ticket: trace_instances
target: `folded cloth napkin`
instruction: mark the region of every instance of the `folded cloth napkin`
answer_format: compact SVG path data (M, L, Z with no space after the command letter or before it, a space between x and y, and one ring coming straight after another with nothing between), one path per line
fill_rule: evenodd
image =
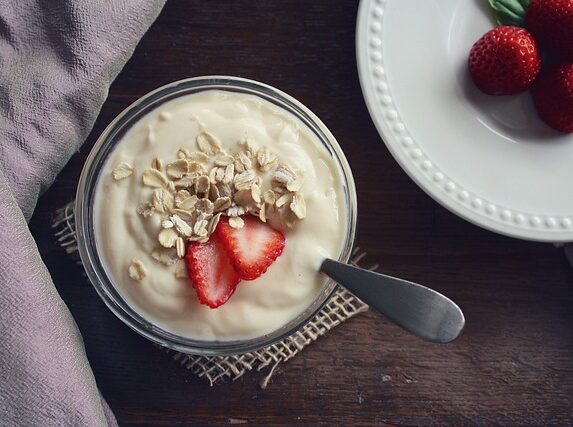
M97 389L76 324L57 292L27 226L38 198L86 137L107 94L108 87L129 57L140 38L159 13L165 0L11 0L2 2L0 9L0 243L0 426L22 425L45 426L57 425L92 426L115 425L115 419Z

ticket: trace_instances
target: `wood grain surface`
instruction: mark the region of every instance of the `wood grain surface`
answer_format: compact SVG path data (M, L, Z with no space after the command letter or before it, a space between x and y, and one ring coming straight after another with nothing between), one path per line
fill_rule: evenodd
M170 0L114 84L89 139L39 202L31 227L61 295L69 306L81 330L98 385L123 426L234 424L291 425L344 425L497 424L514 425L573 424L573 275L560 249L551 245L514 240L493 234L461 220L435 203L406 176L385 148L370 119L362 97L356 69L354 39L358 0L270 1L238 0L214 1ZM353 170L358 190L359 212L357 244L388 273L423 283L445 293L460 304L467 317L467 327L457 342L443 346L422 342L371 312L354 318L314 344L290 362L282 365L265 391L258 386L262 374L248 374L236 382L210 388L115 318L82 277L82 270L56 246L49 225L54 209L73 199L81 167L95 139L116 114L146 92L177 79L206 74L227 74L256 79L278 87L299 99L320 116L341 143Z

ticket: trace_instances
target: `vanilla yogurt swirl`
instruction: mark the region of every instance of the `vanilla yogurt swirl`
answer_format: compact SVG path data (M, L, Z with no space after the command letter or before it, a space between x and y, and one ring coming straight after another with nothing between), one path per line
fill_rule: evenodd
M109 156L98 180L94 205L96 245L106 271L119 293L132 308L149 321L170 332L187 338L224 341L255 338L276 330L300 314L313 302L326 279L317 271L324 257L339 258L347 230L347 222L342 172L318 138L295 116L257 96L214 90L209 90L173 99L142 118L128 131ZM181 147L196 152L196 137L206 131L215 134L226 152L234 154L238 141L248 139L269 149L281 160L304 172L304 181L299 191L306 201L306 217L290 228L275 224L287 238L283 254L257 280L240 282L234 295L221 307L213 309L200 304L189 279L175 276L176 265L163 265L151 256L162 224L157 216L146 217L137 213L136 207L149 198L152 190L142 184L142 174L158 158L172 163ZM126 179L114 180L113 171L123 162L132 166L134 172ZM139 281L131 278L128 270L135 258L145 267L145 275Z

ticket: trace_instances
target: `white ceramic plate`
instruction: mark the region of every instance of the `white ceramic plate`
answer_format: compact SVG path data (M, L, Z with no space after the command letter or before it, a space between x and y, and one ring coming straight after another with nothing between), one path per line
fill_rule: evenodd
M560 134L546 127L537 117L528 93L511 97L491 97L483 94L474 87L467 73L467 55L473 43L493 25L483 0L361 0L357 29L357 59L362 88L372 118L385 143L401 166L422 189L451 211L472 222L490 230L514 237L551 242L573 241L573 136Z

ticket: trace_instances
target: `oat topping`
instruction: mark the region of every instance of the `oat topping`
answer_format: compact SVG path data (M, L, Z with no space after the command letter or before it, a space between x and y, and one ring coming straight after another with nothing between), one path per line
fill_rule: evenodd
M180 150L185 150L187 153L186 158L187 156L187 159L193 162L197 162L203 164L208 162L209 158L205 153L199 152L195 152L191 153L187 150L183 148Z
M217 138L208 132L202 132L197 136L196 141L199 148L202 152L208 155L216 154L221 152L221 144Z
M234 168L236 172L237 173L241 173L245 171L245 168L242 162L237 158L234 161Z
M118 181L128 177L132 174L134 170L133 166L126 162L122 162L112 171L112 175L114 179L114 180Z
M227 209L226 214L227 216L232 217L237 217L242 215L246 213L246 209L241 206L234 205Z
M289 191L293 192L297 192L301 189L303 182L303 181L299 176L294 179L290 181L286 184L286 189Z
M164 203L163 198L163 189L159 188L155 190L154 191L152 197L152 203L151 203L153 207L157 212L164 213L165 211Z
M151 255L155 260L165 265L171 265L177 262L178 258L175 250L161 247L157 247L152 251Z
M236 229L240 229L243 228L244 224L244 222L242 218L238 217L233 217L229 219L229 225L234 228Z
M158 238L159 242L162 246L166 248L173 248L178 237L177 232L173 229L175 228L168 228L166 229L162 229L159 233Z
M198 200L195 206L195 208L198 212L209 215L212 215L214 211L214 204L207 198L203 198Z
M190 226L187 222L182 219L177 215L172 215L170 220L174 223L176 231L178 232L182 235L186 237L190 237L193 233L193 227Z
M152 168L160 171L163 167L163 163L161 159L159 158L154 158L154 160L152 162Z
M242 206L247 206L252 205L253 201L250 189L243 189L236 192L233 197L233 200L237 205Z
M272 176L274 181L279 184L287 185L296 179L296 175L287 165L283 164L279 164L279 165L274 172Z
M171 228L175 227L174 226L173 222L167 219L161 222L161 227L165 229Z
M189 158L191 154L187 148L182 147L182 148L179 149L177 153L177 157L178 159L182 159Z
M189 172L189 162L185 159L180 159L168 164L166 169L167 175L171 178L176 179L181 178Z
M177 207L183 210L190 211L194 210L197 203L199 199L196 195L190 195L178 203L177 202ZM187 191L185 190L180 190L183 191Z
M195 180L193 176L186 176L176 181L172 181L173 183L175 188L183 188L183 189L192 187L194 184Z
M178 215L182 220L190 222L194 222L197 217L197 213L193 210L187 210L176 208L175 208L171 210L172 213Z
M221 212L226 210L231 207L232 201L231 203L231 198L227 196L223 197L220 197L215 200L214 205L214 212Z
M142 179L144 185L152 187L164 188L168 186L168 181L163 173L156 169L147 169L143 174Z
M257 203L257 205L261 203L261 190L259 184L253 184L250 190L252 200L253 200L256 205Z
M220 197L231 197L233 193L232 194L232 190L229 184L217 184L218 192L219 190Z
M179 258L183 258L185 254L185 243L183 238L182 237L178 237L176 241L176 251L177 255Z
M265 203L270 205L274 205L276 201L276 195L274 191L269 189L263 194L263 199Z
M184 279L188 277L187 272L187 270L185 264L182 262L178 262L175 271L175 277L177 278Z
M178 207L180 207L181 203L188 198L192 196L191 195L188 190L178 190L175 194L175 205Z
M255 176L255 172L252 170L245 170L245 171L234 176L233 181L234 186L236 190L246 189L250 189L254 182Z
M208 224L207 229L208 235L211 235L215 230L222 214L223 213L218 213L211 218Z
M151 216L155 213L152 204L149 202L145 202L143 203L142 203L137 207L136 212L141 215L145 218L147 218Z
M196 221L193 228L193 234L200 237L207 237L208 232L207 229L208 221L204 219L199 219L201 220Z
M288 194L284 194L277 199L275 203L276 207L279 208L281 207L290 201L291 197L291 195L287 193Z
M139 281L143 280L147 275L147 270L141 261L139 260L134 259L131 263L128 269L129 276L133 279Z
M209 190L210 182L208 177L204 175L197 177L196 184L196 193L204 195L209 192Z
M252 164L251 160L245 151L241 151L238 156L239 160L243 165L246 171L252 168Z
M259 212L259 218L262 220L260 221L266 222L266 204L262 204L260 209Z
M239 229L245 225L241 215L249 214L257 216L265 223L270 215L277 216L286 227L292 227L306 216L306 203L300 191L304 182L303 174L285 163L266 147L259 147L251 140L246 138L238 143L236 154L226 153L217 137L205 131L196 136L196 152L183 147L178 150L174 160L164 166L162 159L156 158L152 161L151 168L142 172L142 181L145 186L153 188L150 200L141 202L136 212L146 218L159 214L161 227L158 233L158 245L151 254L156 261L166 265L178 263L175 272L176 277L181 278L187 275L183 263L177 260L185 256L187 242L205 242L214 231L222 215L228 216L231 227ZM134 173L134 167L123 161L113 172L114 179L120 180ZM145 277L146 271L142 263L135 260L129 267L130 276L137 280Z
M218 199L220 198L220 193L218 187L215 185L210 185L209 194L209 199L214 202Z
M226 154L222 154L215 159L215 165L220 166L226 166L231 164L234 163L234 158L231 156Z
M241 144L251 156L258 152L259 148L256 143L252 140L250 138L246 137L241 143Z
M169 188L170 189L162 189L163 206L166 211L172 210L174 207L174 202L173 189Z
M305 218L306 214L306 203L304 199L301 194L297 193L295 193L292 198L292 201L289 206L291 210L296 216L299 220Z
M232 183L234 179L235 170L234 163L229 163L225 168L222 180L221 180L223 184L227 184L228 185Z

